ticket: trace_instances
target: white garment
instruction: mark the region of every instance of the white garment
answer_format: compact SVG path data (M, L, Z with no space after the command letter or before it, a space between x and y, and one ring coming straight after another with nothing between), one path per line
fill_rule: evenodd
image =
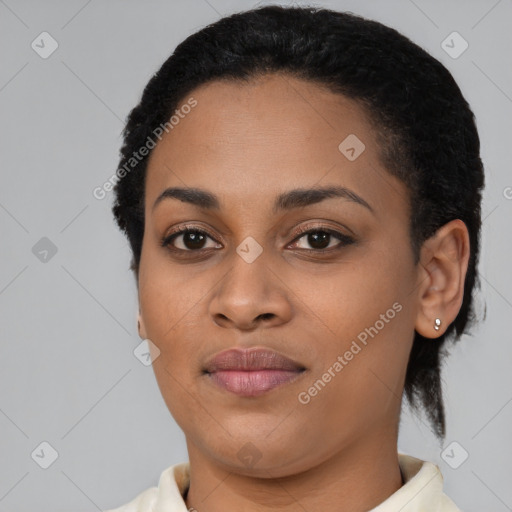
M404 480L404 485L379 505L369 512L462 512L443 492L443 478L438 466L430 462L421 460L398 452L399 464ZM158 487L152 487L142 492L131 501L123 506L104 512L189 512L183 497L189 485L189 462L184 462L169 467L162 472L160 476Z

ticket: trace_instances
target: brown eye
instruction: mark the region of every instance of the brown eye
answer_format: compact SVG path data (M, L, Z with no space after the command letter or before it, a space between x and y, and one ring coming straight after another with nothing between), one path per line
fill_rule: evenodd
M294 245L296 248L313 251L323 251L327 249L336 249L354 243L354 239L348 236L333 230L323 229L311 229L311 230L303 232L300 237L296 238Z
M168 247L173 250L192 251L196 251L207 248L217 247L216 243L206 232L195 229L186 229L177 232L165 238L162 242L162 246ZM215 243L215 244L207 246L208 239Z
M309 233L307 236L307 243L314 249L324 249L328 247L332 235L324 231L318 231L313 233Z

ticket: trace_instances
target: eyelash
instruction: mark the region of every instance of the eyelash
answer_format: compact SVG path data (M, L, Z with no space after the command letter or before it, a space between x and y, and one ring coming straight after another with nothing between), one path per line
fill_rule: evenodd
M324 226L316 226L312 227L307 227L299 228L295 235L292 243L298 241L306 235L313 233L324 232L339 240L340 243L337 246L326 249L299 249L302 250L319 253L323 253L342 249L343 247L351 244L355 242L354 238L332 229Z
M296 242L305 236L312 233L325 232L339 240L340 243L337 246L325 249L300 249L298 250L314 253L327 253L333 251L340 250L345 246L355 243L356 240L350 236L344 234L324 226L317 226L313 227L300 228L296 234L295 232L295 237L291 243ZM191 232L197 233L208 237L216 242L213 236L205 230L192 226L185 225L181 229L163 237L161 241L161 246L174 252L191 253L198 253L202 251L210 249L211 248L193 250L189 249L179 249L171 246L171 244L175 239L181 235Z

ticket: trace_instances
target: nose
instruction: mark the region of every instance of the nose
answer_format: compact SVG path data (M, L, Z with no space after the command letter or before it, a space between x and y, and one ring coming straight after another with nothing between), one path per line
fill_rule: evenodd
M261 257L249 264L236 254L232 268L225 276L210 303L210 313L213 320L217 325L227 328L237 328L241 330L252 330L259 327L275 327L290 321L293 309L289 299L289 292L285 284Z

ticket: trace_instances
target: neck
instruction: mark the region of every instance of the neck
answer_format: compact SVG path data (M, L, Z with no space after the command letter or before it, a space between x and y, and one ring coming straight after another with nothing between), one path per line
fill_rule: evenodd
M225 510L243 510L247 512L264 512L269 511L304 512L304 510L350 510L354 512L363 512L373 509L399 489L403 484L398 460L396 435L383 437L381 431L379 436L374 436L370 440L366 437L337 452L313 467L278 478L271 478L272 470L268 470L267 477L255 477L237 473L232 467L227 467L207 457L187 440L190 465L190 485L185 501L188 509L194 509L200 512L225 512Z

